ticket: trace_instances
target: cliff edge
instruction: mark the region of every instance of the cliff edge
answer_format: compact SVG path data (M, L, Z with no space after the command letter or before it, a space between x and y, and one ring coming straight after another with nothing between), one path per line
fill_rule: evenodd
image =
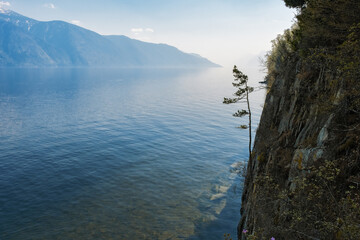
M274 40L272 50L267 57L269 88L251 156L248 163L247 174L242 198L241 219L238 228L238 239L360 239L360 63L360 17L350 13L360 11L360 3L356 1L328 0L309 1L299 7L298 21L295 26ZM316 22L319 16L337 20L335 29L332 21Z

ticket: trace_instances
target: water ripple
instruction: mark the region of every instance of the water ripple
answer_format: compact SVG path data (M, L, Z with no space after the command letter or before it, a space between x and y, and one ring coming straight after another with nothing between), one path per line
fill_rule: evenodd
M149 69L49 69L0 69L5 79L0 79L0 201L0 239L11 239L220 239L226 231L236 235L236 224L238 220L243 178L239 174L239 163L247 159L247 131L240 131L235 127L241 123L231 116L238 106L226 106L221 103L223 97L232 93L231 80L231 71L220 69L197 71L193 70ZM254 127L260 116L263 93L258 92L254 99Z

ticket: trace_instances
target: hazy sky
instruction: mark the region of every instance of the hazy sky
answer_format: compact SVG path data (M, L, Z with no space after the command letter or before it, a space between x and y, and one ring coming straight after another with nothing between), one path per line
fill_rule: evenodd
M270 49L271 45L270 41L285 29L291 26L295 11L285 7L282 0L100 0L2 0L0 4L23 15L39 20L62 20L76 24L99 33L108 35L113 34L124 35L141 40L158 43L166 43L174 46L185 52L197 53L223 66L246 63L257 64L257 58Z

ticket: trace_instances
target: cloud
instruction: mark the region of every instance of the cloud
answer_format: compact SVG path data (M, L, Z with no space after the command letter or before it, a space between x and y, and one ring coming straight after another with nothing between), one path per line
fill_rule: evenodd
M56 8L54 4L52 3L47 3L43 5L43 7L51 9L55 9Z
M151 28L132 28L131 31L132 32L136 35L138 35L145 32L146 33L152 33L155 31Z
M81 25L81 21L77 20L71 20L71 23L75 25L79 25L80 26Z
M10 7L12 5L8 2L0 1L0 8Z
M5 13L5 9L6 10L12 5L8 2L6 2L0 1L0 13Z

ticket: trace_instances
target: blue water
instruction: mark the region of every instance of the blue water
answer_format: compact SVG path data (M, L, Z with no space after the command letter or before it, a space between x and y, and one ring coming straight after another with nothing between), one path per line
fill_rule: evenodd
M0 239L223 239L223 233L229 233L235 238L241 200L243 178L239 172L241 163L247 160L247 131L239 130L236 126L246 123L230 115L240 106L222 104L223 96L230 96L234 90L231 85L232 78L231 69L187 70L183 69L0 69ZM264 92L256 92L252 98L255 128L261 113Z

